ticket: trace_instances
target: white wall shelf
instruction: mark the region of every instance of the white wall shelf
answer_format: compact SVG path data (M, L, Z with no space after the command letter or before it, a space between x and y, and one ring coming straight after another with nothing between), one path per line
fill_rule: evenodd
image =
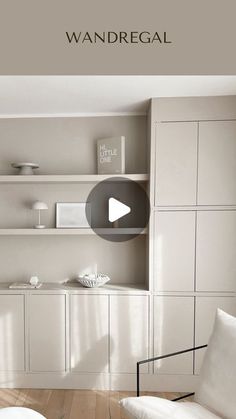
M133 181L140 182L146 182L150 179L148 174L125 174L109 175L87 174L82 175L30 175L26 176L18 175L0 175L0 184L3 183L11 184L12 183L73 183L97 183L109 179L117 178L117 177Z
M43 229L25 228L5 228L0 230L0 236L20 236L37 235L39 236L50 235L95 235L94 230L89 228L70 229L48 228ZM99 234L108 235L128 235L147 234L147 229L145 229L140 233L140 228L103 228L99 229L96 229Z

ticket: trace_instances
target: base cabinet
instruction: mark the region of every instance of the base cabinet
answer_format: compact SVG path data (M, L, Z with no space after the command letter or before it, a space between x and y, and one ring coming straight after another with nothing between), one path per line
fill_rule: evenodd
M159 356L193 347L194 337L194 297L154 296L154 352L155 356ZM193 374L193 353L188 353L154 362L154 369L157 374Z
M29 370L32 372L63 372L66 368L66 313L65 309L66 305L65 295L35 295L30 295L29 310Z
M148 358L149 352L149 296L110 296L110 367L111 373L136 373L136 362L142 359ZM148 371L144 367L141 372Z
M109 326L108 303L108 296L102 295L72 295L70 303L70 325L71 347L71 369L75 372L91 372L95 373L108 372L109 364Z
M25 349L24 334L25 330L24 309L24 295L0 295L0 372L20 371L24 371L25 367Z
M152 306L149 295L62 294L35 294L0 294L0 387L7 387L8 383L16 387L40 387L51 388L55 386L61 388L94 388L104 385L103 389L114 388L125 388L127 379L129 383L127 389L134 389L135 385L136 362L146 358L175 352L208 343L217 307L236 316L236 296L206 296L154 295ZM151 373L146 379L147 385L154 382L152 376L153 370L157 377L162 374L165 383L181 376L185 383L199 373L204 354L204 349L195 353L188 353L154 363L154 371L151 364L142 366L142 373ZM153 313L153 323L150 323L150 313ZM6 382L6 377L12 378ZM170 384L169 390L173 389ZM177 383L175 389L179 388Z

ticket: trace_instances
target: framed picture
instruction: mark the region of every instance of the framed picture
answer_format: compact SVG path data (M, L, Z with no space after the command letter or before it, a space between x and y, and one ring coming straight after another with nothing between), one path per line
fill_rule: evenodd
M56 203L56 228L90 228L91 216L91 211L90 204L82 203ZM86 204L87 206L87 211L88 221L86 215Z

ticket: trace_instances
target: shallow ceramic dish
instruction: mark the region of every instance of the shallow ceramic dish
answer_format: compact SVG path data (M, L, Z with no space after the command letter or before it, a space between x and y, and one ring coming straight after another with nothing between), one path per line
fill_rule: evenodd
M99 287L107 283L110 279L107 275L103 274L99 273L101 274L86 274L82 276L79 277L78 280L81 284L82 285L85 287L93 288L94 287Z

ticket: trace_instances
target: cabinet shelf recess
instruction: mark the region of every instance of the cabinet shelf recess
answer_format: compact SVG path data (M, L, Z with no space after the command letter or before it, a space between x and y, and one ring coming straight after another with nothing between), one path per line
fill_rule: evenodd
M95 235L94 230L89 228L71 229L67 229L59 228L61 229L53 228L38 229L30 228L23 228L25 229L17 228L5 228L0 230L0 236L9 236L40 235L80 235ZM104 235L118 235L116 234L137 235L141 229L136 228L102 228L97 230L97 232ZM147 229L144 229L140 234L148 234L147 233Z
M0 175L0 184L3 183L97 183L105 180L109 178L114 178L118 177L138 182L146 182L150 179L148 174L135 174L109 175L87 174L89 175L83 174L85 175L29 175L25 176L21 175Z

